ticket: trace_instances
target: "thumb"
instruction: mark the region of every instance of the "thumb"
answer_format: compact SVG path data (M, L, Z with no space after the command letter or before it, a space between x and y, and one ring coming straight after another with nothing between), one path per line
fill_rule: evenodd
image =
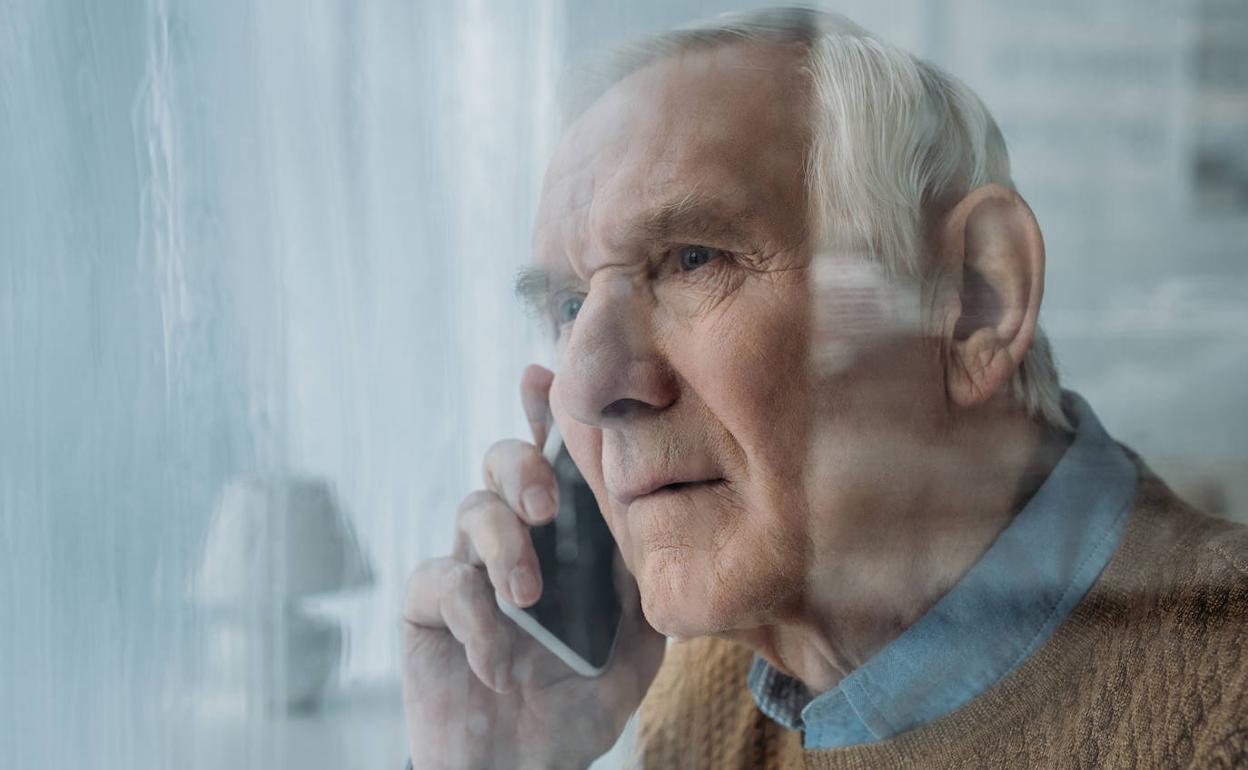
M552 371L540 365L534 364L524 368L521 379L521 397L526 416L531 428L535 444L540 451L544 447L551 419L549 395L554 376Z

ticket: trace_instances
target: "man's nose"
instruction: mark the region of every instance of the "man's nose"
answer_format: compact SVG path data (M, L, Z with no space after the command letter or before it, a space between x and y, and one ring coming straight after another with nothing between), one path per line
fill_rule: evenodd
M592 287L573 324L555 382L560 400L572 418L585 424L606 428L647 413L661 411L676 401L678 391L675 377L668 362L656 343L652 296L643 281L630 276L608 276Z

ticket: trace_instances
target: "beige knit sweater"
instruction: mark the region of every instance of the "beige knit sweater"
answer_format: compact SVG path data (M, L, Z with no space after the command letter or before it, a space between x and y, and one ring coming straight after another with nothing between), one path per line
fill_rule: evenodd
M800 733L784 729L758 711L745 685L752 652L733 643L709 638L673 644L639 711L638 760L644 768L1215 768L1248 767L1248 528L1194 512L1141 466L1141 487L1120 546L1095 585L1048 642L991 690L943 718L879 743L825 750L803 750Z

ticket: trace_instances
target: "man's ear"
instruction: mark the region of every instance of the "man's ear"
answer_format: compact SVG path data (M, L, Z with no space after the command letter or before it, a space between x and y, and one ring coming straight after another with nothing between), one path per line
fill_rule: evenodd
M985 403L1009 382L1033 342L1043 290L1044 268L1044 245L1038 224L1029 206L1016 192L996 183L974 189L949 212L938 231L946 279L951 282L943 293L946 298L943 326L947 391L951 401L967 408Z

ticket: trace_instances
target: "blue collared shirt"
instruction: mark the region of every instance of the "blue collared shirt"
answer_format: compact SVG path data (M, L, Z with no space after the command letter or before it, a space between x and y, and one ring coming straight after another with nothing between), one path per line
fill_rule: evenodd
M759 709L786 728L803 730L807 749L833 748L882 740L948 714L989 689L1046 642L1096 580L1119 543L1138 484L1137 470L1120 446L1107 435L1085 400L1066 391L1062 403L1075 428L1074 439L1041 487L973 567L926 614L832 689L815 697L800 683L756 656L747 681Z

